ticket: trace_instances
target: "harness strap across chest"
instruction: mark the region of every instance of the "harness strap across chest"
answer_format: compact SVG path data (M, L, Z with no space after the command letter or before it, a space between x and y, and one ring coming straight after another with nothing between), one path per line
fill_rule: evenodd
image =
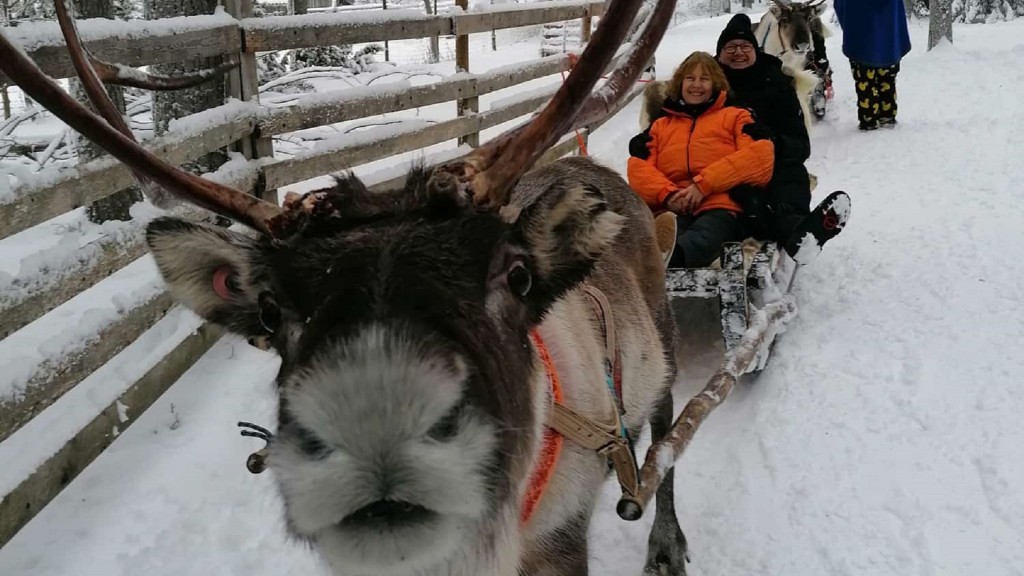
M603 328L605 339L605 361L606 385L613 402L613 422L601 423L578 414L562 404L562 392L557 370L544 342L537 330L533 330L530 335L547 373L552 392L553 405L545 430L540 458L532 473L521 511L520 521L525 525L530 520L551 478L565 438L606 458L615 471L623 492L634 496L639 490L639 474L632 442L622 422L624 411L622 391L620 356L610 304L603 292L591 286L585 286L583 290L591 300Z

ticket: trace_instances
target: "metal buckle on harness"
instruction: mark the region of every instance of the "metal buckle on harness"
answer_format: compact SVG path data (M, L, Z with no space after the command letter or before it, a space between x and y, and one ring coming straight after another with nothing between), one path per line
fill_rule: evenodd
M631 440L620 436L597 451L598 453L607 458L611 466L615 470L618 481L623 491L630 496L635 497L639 490L639 468L636 462L635 452Z
M568 408L559 404L555 404L549 418L548 425L566 438L583 447L589 449L606 458L615 471L620 485L628 495L637 495L639 488L639 469L632 444L628 436L621 433L622 427L616 410L615 422L611 425L602 425L580 415Z

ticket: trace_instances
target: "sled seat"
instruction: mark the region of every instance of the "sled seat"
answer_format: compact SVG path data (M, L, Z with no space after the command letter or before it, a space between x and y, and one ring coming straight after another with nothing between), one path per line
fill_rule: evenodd
M721 257L706 268L666 268L666 291L669 298L718 298L720 303L721 324L726 351L730 351L738 344L749 325L750 315L783 293L788 293L795 275L796 263L778 247L776 242L748 238L741 242L724 243ZM667 264L675 239L675 216L664 212L655 219L657 241Z

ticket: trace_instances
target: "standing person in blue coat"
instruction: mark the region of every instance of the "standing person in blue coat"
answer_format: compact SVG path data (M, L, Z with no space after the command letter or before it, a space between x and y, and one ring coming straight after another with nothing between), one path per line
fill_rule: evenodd
M897 102L896 97L896 77L900 67L900 60L912 49L903 0L834 0L834 9L843 31L843 53L850 59L858 101L859 129L864 130L873 130L879 127L892 127L896 125Z

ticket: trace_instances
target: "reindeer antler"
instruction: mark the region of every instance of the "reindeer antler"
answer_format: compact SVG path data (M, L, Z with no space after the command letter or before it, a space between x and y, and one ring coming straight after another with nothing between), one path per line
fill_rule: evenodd
M118 65L110 64L95 58L81 42L73 14L74 9L69 0L55 0L55 11L74 68L90 101L100 115L117 130L134 141L134 136L124 118L110 99L102 84L105 82L159 90L167 90L195 86L229 70L239 63L233 62L183 78L175 79L146 74ZM169 208L174 202L164 192L160 186L144 173L134 168L132 172L147 197L158 207Z
M281 208L238 190L204 179L163 161L136 142L125 120L110 100L92 63L106 64L89 56L79 38L68 0L56 0L56 12L74 66L91 101L104 118L97 115L68 95L16 46L0 32L0 69L30 96L75 130L94 142L129 167L141 184L151 192L160 186L199 206L238 221L264 233L271 234L283 213ZM155 89L170 89L181 86L172 82L148 84L156 76L147 76L134 81ZM199 75L207 79L214 77L211 71L203 71Z
M647 24L623 64L611 73L601 90L592 94L582 108L571 129L575 129L592 124L609 114L615 109L615 105L640 76L665 33L672 18L675 2L659 2L649 16Z
M224 63L208 68L203 69L178 77L172 77L143 72L131 67L106 62L97 58L87 52L92 67L101 81L105 84L119 85L152 90L165 91L184 89L194 87L211 80L239 66L240 60L234 55L229 55Z
M659 0L642 37L624 63L612 73L606 87L593 94L593 87L627 34L641 5L633 0L613 0L592 39L562 86L542 112L526 124L503 134L463 158L438 167L434 176L453 178L468 186L476 204L492 208L506 204L511 191L518 180L557 139L570 129L579 118L591 121L610 111L636 80L661 40L675 6L675 0ZM116 67L88 56L79 39L67 6L70 0L57 0L59 21L75 66L92 101L110 124L68 96L25 55L0 33L0 49L12 57L0 60L0 68L27 93L73 128L128 165L141 182L153 181L193 203L243 223L271 236L281 236L303 208L300 202L294 210L286 210L238 190L203 179L161 160L136 142L122 117L106 96L94 66L98 66L107 77L118 75Z
M507 204L512 189L519 179L557 139L574 126L580 116L591 121L612 109L637 79L662 38L675 7L675 0L659 0L641 39L637 42L627 60L611 74L606 87L594 94L593 88L630 29L641 3L630 0L614 0L602 18L594 35L566 80L545 108L527 124L507 132L461 158L438 167L434 176L454 178L467 187L476 205L493 210Z

